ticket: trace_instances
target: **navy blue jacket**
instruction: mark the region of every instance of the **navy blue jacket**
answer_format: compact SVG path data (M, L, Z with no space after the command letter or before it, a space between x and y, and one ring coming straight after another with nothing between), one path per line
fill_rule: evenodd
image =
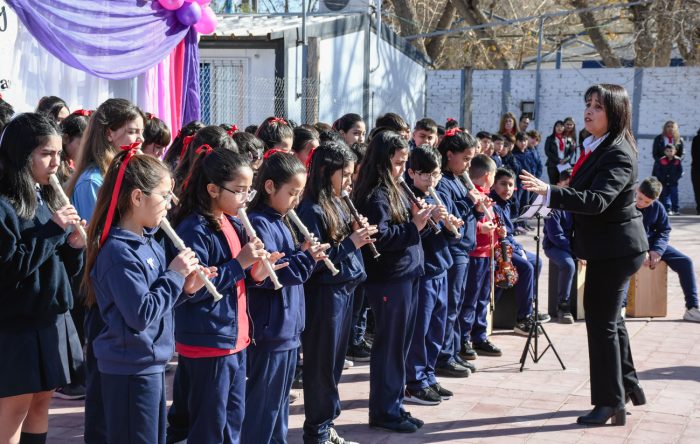
M339 272L336 276L332 276L323 262L319 262L308 283L313 284L339 284L353 282L360 282L366 280L366 275L361 251L357 250L349 235L339 243L332 242L327 234L327 227L324 214L321 206L305 198L296 209L297 215L311 233L322 243L330 243L331 247L326 253ZM338 203L336 207L343 220L350 224L350 217Z
M491 157L494 162L496 163L496 167L499 168L500 168L504 165L500 156L496 154L493 154Z
M371 253L366 249L362 249L368 282L382 282L399 279L410 279L424 274L424 257L420 234L415 224L411 221L409 208L406 201L405 209L407 222L397 223L391 221L389 198L385 190L377 188L366 197L357 203L358 212L366 217L371 225L377 225L378 232L375 236L375 245L381 255L378 259L372 258Z
M542 158L540 153L537 147L527 148L526 153L528 154L530 161L530 167L534 170L529 172L533 173L532 174L539 178L543 173L543 167Z
M529 153L529 150L521 151L515 147L512 153L517 162L521 169L523 169L533 174L534 174L534 167L532 164L532 157ZM520 182L519 175L521 171L515 171L516 175L516 180L519 185Z
M264 351L283 351L295 349L300 346L300 336L303 330L305 321L305 305L303 285L309 278L315 267L316 263L310 253L298 250L289 228L282 215L265 205L249 213L249 219L258 237L264 244L267 251L272 252L276 251L286 254L280 261L290 264L276 272L283 289L275 290L269 277L260 283L255 283L250 280L247 288L250 314L253 321L255 346Z
M560 210L552 210L549 215L545 220L544 227L544 232L543 247L545 251L551 248L555 247L568 252L573 255L573 251L571 245L571 240L573 232L573 216L568 212Z
M67 232L51 220L52 214L46 205L40 202L34 218L28 220L19 218L15 210L5 197L0 197L0 288L0 299L2 306L0 313L0 330L9 331L29 330L53 324L57 315L64 313L74 306L70 283L70 279L80 273L83 263L82 250L74 249L67 244Z
M176 230L186 245L194 251L201 263L207 266L216 266L218 275L212 281L223 298L216 303L206 288L202 288L175 309L175 338L178 343L194 346L210 347L224 349L234 349L238 334L238 303L237 282L245 278L245 272L238 261L233 258L226 238L223 232L214 230L202 215L193 212L179 224ZM242 247L248 243L248 238L239 221L227 215L238 236Z
M681 159L676 156L671 161L665 156L655 161L652 174L666 187L671 186L677 186L679 181L683 174Z
M502 158L502 163L503 163L502 167L509 169L515 173L517 178L519 175L522 168L523 168L518 160L512 152Z
M162 372L174 349L173 324L173 309L181 296L185 279L180 273L168 269L164 249L152 238L155 230L147 230L144 236L113 226L106 241L100 249L95 264L90 273L100 314L105 324L92 345L99 369L102 373L122 375L144 375Z
M457 244L450 243L449 247L451 255L455 264L464 264L469 263L469 252L473 250L476 244L476 230L477 220L482 216L475 209L473 203L469 197L466 188L460 179L450 172L445 171L442 178L436 187L436 191L447 200L451 201L454 205L455 210L454 216L461 218L464 222L462 240Z
M665 253L669 242L671 227L667 213L664 207L658 200L654 200L651 205L646 208L638 210L642 213L643 226L646 232L649 245L649 251L654 251L661 255Z
M449 248L450 244L459 244L462 238L464 227L460 228L460 237L455 237L454 233L445 226L444 222L441 221L438 225L441 229L440 233L436 234L430 229L421 231L421 238L424 254L424 262L425 278L431 278L439 275L451 267L454 263ZM446 194L441 193L436 190L436 192L449 213L459 217L456 207ZM429 194L425 194L416 188L411 187L416 195L424 199L427 204L434 205L435 201Z
M510 202L504 200L493 191L489 195L494 202L493 209L494 213L500 220L503 225L506 229L507 233L505 240L512 246L514 255L522 256L524 249L520 243L516 241L513 234L515 229L514 224L511 218L511 207Z

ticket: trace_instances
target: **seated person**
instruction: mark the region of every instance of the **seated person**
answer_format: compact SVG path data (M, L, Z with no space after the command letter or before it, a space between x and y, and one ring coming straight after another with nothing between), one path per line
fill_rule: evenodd
M652 269L661 261L665 261L669 268L678 274L681 287L685 297L686 311L683 317L685 321L700 322L700 313L698 301L697 290L693 264L690 258L673 247L669 243L671 227L666 210L658 200L663 187L660 181L654 177L650 177L641 181L636 194L636 207L642 213L644 226L647 234L649 245L648 257L644 264Z
M519 275L518 281L515 286L515 295L518 308L517 322L514 328L514 333L526 336L529 335L530 328L533 321L532 316L535 279L538 279L541 269L541 260L535 274L536 262L536 255L530 252L525 251L522 245L515 240L513 235L514 229L514 223L511 217L510 203L515 185L515 175L511 170L504 168L499 168L496 172L494 184L490 196L494 200L493 211L506 229L505 239L512 247L512 261ZM550 316L545 313L538 313L539 322L549 322Z

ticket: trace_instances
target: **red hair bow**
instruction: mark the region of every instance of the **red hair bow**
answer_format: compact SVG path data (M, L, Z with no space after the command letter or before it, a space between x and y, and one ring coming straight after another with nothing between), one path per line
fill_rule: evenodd
M456 119L449 117L451 118L447 118L447 122L456 122Z
M101 247L107 239L113 220L126 168L129 162L133 157L135 155L139 153L140 142L136 142L119 148L128 152L123 159L118 171L117 177L113 191L111 200L100 240L99 246Z
M80 110L76 110L71 114L80 115L78 116L90 117L93 112L92 110L78 109Z
M459 133L463 131L458 127L453 127L455 128L451 128L445 131L445 137L450 137L454 136L458 133Z
M286 120L282 118L275 117L268 121L269 124L275 123L279 123L285 125L287 125L288 124Z
M273 155L277 153L289 153L286 151L275 148L272 148L264 153L263 155L263 159L266 160Z
M310 152L306 160L305 164L307 171L309 171L311 166L312 158L317 149L318 148L313 148Z
M206 144L204 144L197 148L195 151L196 154L199 155L203 153L206 155L210 154L213 150L213 149L210 145Z
M233 136L235 133L239 131L239 129L234 123L231 128L227 131L227 133L229 136Z
M190 136L185 136L183 139L183 144L180 155L179 156L179 161L182 161L192 140L194 139L194 135L188 135Z

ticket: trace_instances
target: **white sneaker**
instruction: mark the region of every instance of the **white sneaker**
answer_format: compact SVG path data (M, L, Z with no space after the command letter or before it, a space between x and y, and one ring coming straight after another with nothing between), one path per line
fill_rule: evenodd
M339 436L336 430L332 427L329 430L329 440L325 442L327 443L325 444L358 444L360 443L349 441L348 441Z
M347 369L354 366L354 363L351 361L347 359L345 359L344 362L343 369Z
M682 318L686 321L695 322L700 322L700 310L696 307L694 307L687 310Z

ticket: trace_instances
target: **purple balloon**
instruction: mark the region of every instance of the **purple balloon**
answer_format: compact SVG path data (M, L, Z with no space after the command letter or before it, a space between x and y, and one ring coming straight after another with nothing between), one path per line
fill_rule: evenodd
M192 26L200 20L202 13L201 7L198 3L194 2L186 2L183 6L179 8L176 12L177 19L185 26Z

